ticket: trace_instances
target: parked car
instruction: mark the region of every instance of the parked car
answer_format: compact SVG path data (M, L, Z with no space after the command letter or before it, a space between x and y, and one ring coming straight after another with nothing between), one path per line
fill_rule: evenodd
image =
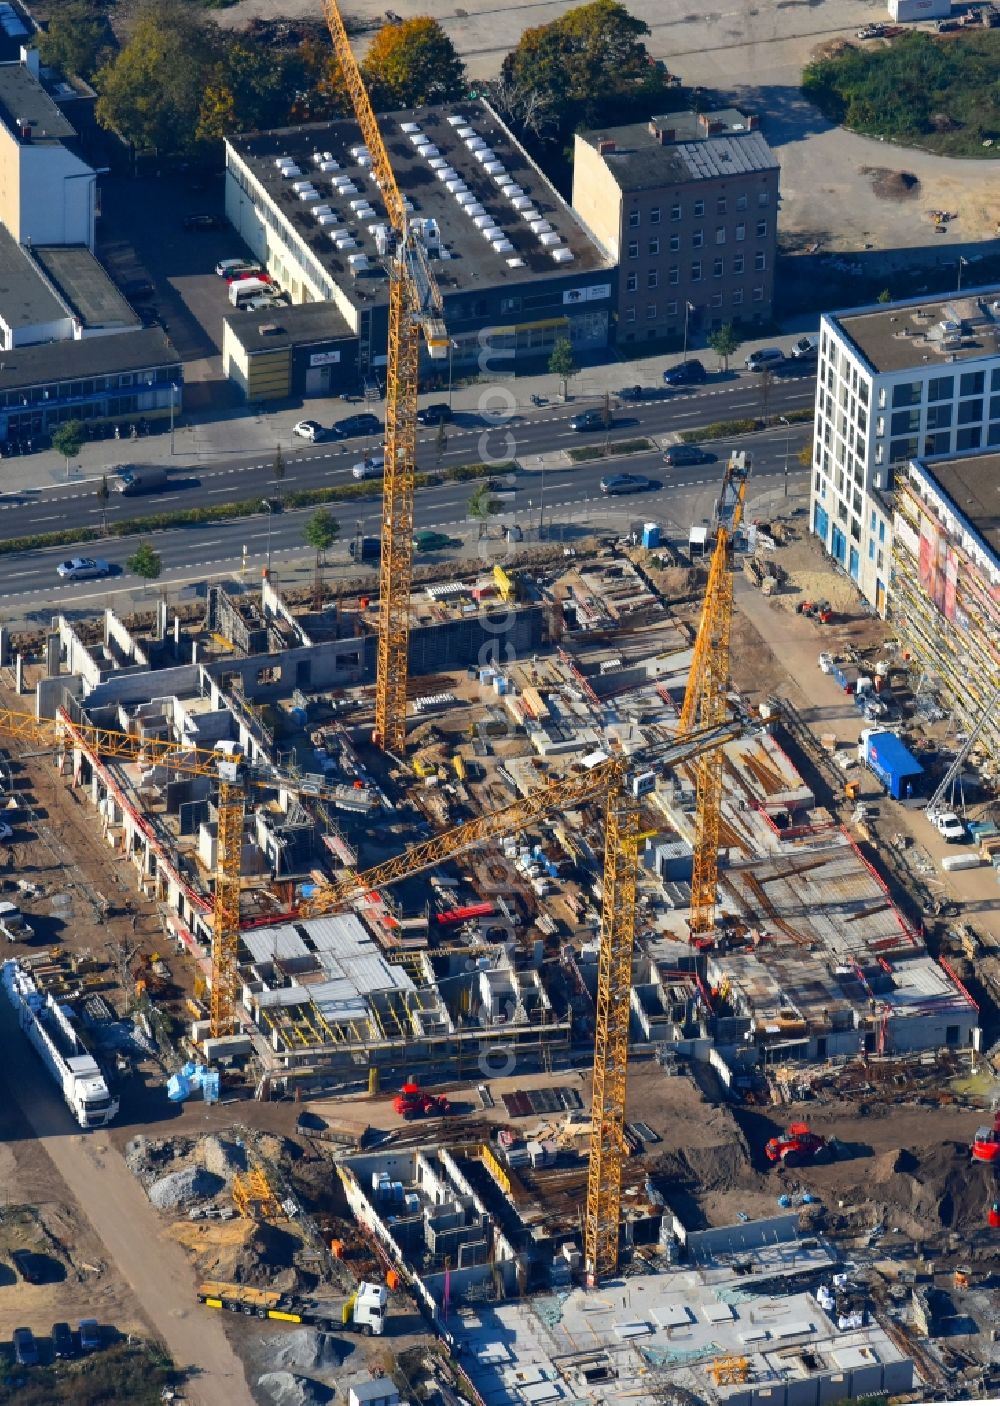
M322 425L314 420L305 420L294 424L291 435L303 438L313 444L325 439L326 433Z
M125 282L122 286L122 291L128 299L141 299L153 297L155 291L153 283L148 278L137 278Z
M600 490L604 495L613 496L645 491L651 487L651 481L645 477L625 473L604 477L600 482Z
M209 213L199 213L187 216L183 221L183 228L187 231L213 231L223 228L225 222L221 216Z
M678 444L667 448L663 455L663 462L670 466L695 465L713 462L716 456L698 445Z
M772 369L785 361L785 354L779 347L767 347L756 350L746 357L744 364L747 370L753 372L761 372L767 369Z
M52 1327L50 1335L53 1347L53 1354L56 1359L73 1359L76 1355L76 1345L72 1332L67 1322L55 1322Z
M447 403L441 402L425 406L417 412L416 418L418 423L425 426L435 426L452 421L453 415L451 410Z
M819 338L814 335L807 335L799 338L793 345L790 353L792 360L809 360L815 358L818 354Z
M36 1366L39 1362L39 1354L37 1344L31 1329L26 1327L19 1327L14 1330L12 1337L15 1361L20 1366Z
M424 529L416 533L413 538L413 547L418 552L431 552L441 550L451 545L451 539L445 534L434 530Z
M250 262L244 258L238 257L221 259L215 266L215 274L221 277L229 278L236 272L255 269L257 265Z
M377 416L369 412L362 412L337 421L332 428L338 436L347 437L381 434L383 427Z
M269 294L261 294L245 301L241 301L239 305L242 310L255 311L265 310L277 305L277 299Z
M687 359L663 371L663 383L668 386L681 386L705 383L707 377L707 373L703 364L697 359Z
M82 557L75 557L59 564L57 568L57 574L64 580L74 581L92 579L98 579L108 576L111 572L111 566L106 560Z
M100 1349L102 1342L100 1326L97 1320L92 1318L87 1318L80 1321L78 1325L81 1351L86 1353Z
M360 480L382 477L384 473L384 455L381 454L367 457L352 466L352 474L355 479Z
M949 843L961 843L967 839L967 832L964 822L953 812L943 812L934 815L934 822L939 834Z
M603 410L588 410L570 418L569 425L571 429L578 432L587 432L600 430L611 427L614 423L613 415Z

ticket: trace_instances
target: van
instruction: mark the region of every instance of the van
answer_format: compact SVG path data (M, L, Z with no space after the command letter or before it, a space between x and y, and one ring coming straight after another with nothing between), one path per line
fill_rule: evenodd
M249 277L232 282L228 289L229 300L234 307L241 308L253 298L273 294L273 285L262 278L254 277Z
M381 541L379 537L365 536L359 539L352 540L349 545L349 553L352 559L357 562L379 562L381 557Z
M150 492L154 492L167 486L168 482L168 474L166 468L161 465L138 466L126 465L117 468L112 486L114 491L127 496L133 496Z
M785 356L781 349L777 347L766 347L758 350L750 354L745 361L745 366L748 371L757 372L773 367L784 362Z

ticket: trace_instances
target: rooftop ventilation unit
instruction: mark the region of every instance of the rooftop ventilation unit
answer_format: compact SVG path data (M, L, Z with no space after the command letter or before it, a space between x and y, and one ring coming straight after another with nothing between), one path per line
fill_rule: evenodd
M360 197L356 199L353 199L349 202L351 210L357 212L366 208L369 208L369 202L367 197Z
M447 183L458 179L458 173L450 166L446 165L442 168L437 170L435 174L438 180Z
M448 163L446 159L441 157L434 157L429 160L429 164L432 170L444 169L448 167Z
M338 194L345 196L356 195L360 193L360 188L352 180L338 186Z
M276 168L281 169L296 165L295 161L290 156L283 156L275 159L274 164Z
M457 174L446 181L446 188L449 193L457 197L463 193L468 192L468 188L465 182Z
M529 226L532 232L537 235L541 235L549 232L553 228L550 222L544 219L537 219L531 221Z
M411 143L418 148L422 148L430 145L430 139L423 133L418 130L410 134Z
M302 175L300 168L294 163L290 165L281 167L280 172L283 179L291 179Z
M508 185L513 184L506 169L501 163L497 163L500 168L490 173L498 187L503 191Z
M523 211L533 207L533 203L530 197L523 195L512 196L511 203L516 210Z
M353 254L348 256L348 264L352 272L356 274L365 270L368 268L368 259L367 254L363 253Z
M467 208L477 203L475 197L472 192L465 188L456 194L457 203L461 206Z
M507 267L516 268L522 268L526 266L526 262L521 256L517 256L506 259Z
M503 230L496 226L483 229L484 237L493 244L508 243L504 234Z
M575 256L571 250L564 246L562 246L551 250L551 255L554 261L560 264L567 264L573 261Z
M404 122L400 124L402 132L408 135L418 134L422 131L418 124L413 122Z
M319 192L313 187L303 190L297 192L298 199L303 202L310 202L315 200L319 200Z
M483 163L485 172L495 178L503 174L505 170L502 163L494 159Z
M353 183L350 176L346 174L332 176L331 184L336 188L342 188Z
M370 152L366 145L360 144L350 148L350 154L356 161L360 161L365 158L370 159Z
M338 251L356 249L359 247L358 242L348 234L344 233L339 235L333 236Z
M562 237L557 233L552 231L547 233L543 233L540 237L541 244L547 248L552 248L562 243Z
M420 148L420 154L428 160L440 156L440 152L437 146L430 144Z
M457 136L464 141L477 135L473 126L466 124L459 127L457 131Z
M446 120L449 126L454 127L462 127L467 125L467 120L465 117L458 115L449 115Z
M464 144L469 150L473 152L485 149L487 145L483 139L477 136L473 136L465 139Z
M513 243L508 238L504 238L494 243L494 248L496 252L505 254L513 251L514 247Z
M319 206L312 211L319 224L323 227L329 227L337 224L339 218L335 213L328 211L320 213Z
M489 215L485 213L474 215L473 222L476 228L481 229L489 228L495 225L495 220Z
M340 170L340 163L333 158L321 160L318 164L318 169L323 173L327 174Z
M485 207L477 201L464 207L465 213L474 219L485 214Z
M307 189L314 189L312 181L308 179L301 179L293 182L292 189L296 192Z

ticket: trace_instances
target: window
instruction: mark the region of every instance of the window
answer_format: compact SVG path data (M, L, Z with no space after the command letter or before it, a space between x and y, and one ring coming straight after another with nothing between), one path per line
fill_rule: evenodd
M624 321L629 322L636 322L636 310L634 306L630 306L625 309Z
M766 266L766 254L762 251L755 254L754 267L756 271L763 271Z
M753 289L753 301L758 302L762 302L764 299L764 289L762 286L758 286Z
M696 261L691 264L691 282L697 282L701 281L702 275L702 265L700 261Z
M875 543L873 539L869 539L868 546L868 560L874 562L875 558Z
M927 430L931 431L948 428L952 423L953 407L951 403L941 403L928 406L926 425Z
M748 207L748 197L745 193L738 196L735 203L737 210L746 210Z
M979 448L981 444L981 426L976 425L957 430L956 438L956 450L960 452L964 450Z
M705 204L704 200L696 200L694 203L694 208L693 212L695 218L703 217L705 212Z
M768 227L768 223L766 219L757 221L755 229L756 235L758 238L767 236Z
M655 320L657 315L657 308L655 303L648 303L646 309L646 314L647 320Z
M944 431L927 435L925 439L924 455L932 455L950 453L951 445L951 435L949 431Z
M650 223L654 225L659 225L661 218L661 214L660 207L652 207L649 212L650 218Z
M916 456L918 443L916 437L909 437L890 440L889 449L890 462L894 464L906 461Z
M713 263L713 277L719 278L723 276L724 272L724 260L721 258L716 258Z
M692 235L692 247L697 248L703 247L704 237L703 231L699 229L694 231Z
M873 508L870 513L869 530L874 533L876 526L876 514Z
M679 266L672 266L669 271L669 283L672 285L679 285Z
M715 243L719 245L726 243L726 232L725 227L721 226L716 228L715 235Z
M984 394L985 373L980 371L962 374L960 378L960 393L961 397Z
M634 292L637 290L638 282L638 275L635 273L631 273L627 275L626 286L626 292Z
M670 252L678 252L680 247L680 236L676 234L670 236L669 245Z
M732 298L732 302L734 306L740 306L743 302L743 290L738 289L733 291Z
M654 269L647 272L647 287L652 289L658 287L658 271Z
M725 197L723 196L717 198L716 207L716 212L720 215L725 215L727 208L727 202Z
M1000 445L1000 421L990 423L988 430L987 444L991 447L995 447Z
M744 271L744 255L740 253L733 256L732 265L732 272L735 274L742 274Z
M678 203L671 206L671 220L676 221L681 220L682 206Z
M958 424L978 423L982 420L984 402L980 399L975 400L963 401L959 404L958 413Z
M928 383L928 398L931 402L950 399L954 396L954 376L949 376L931 378Z
M765 190L758 193L757 202L759 207L763 208L769 206L770 195L768 191Z
M628 258L637 258L639 250L638 241L630 241L628 245Z
M638 228L640 224L640 212L637 210L633 210L629 212L629 228Z
M649 241L648 251L650 256L657 256L660 251L660 242L658 238L654 238Z
M713 294L711 300L711 307L721 308L723 305L723 294L719 292Z
M907 383L898 383L892 387L892 405L894 409L907 406L919 405L921 398L922 384L918 381Z
M743 223L738 223L735 228L735 238L737 242L743 241L745 239L746 231L746 225Z
M669 316L676 316L678 312L678 300L671 300L666 306L666 314Z

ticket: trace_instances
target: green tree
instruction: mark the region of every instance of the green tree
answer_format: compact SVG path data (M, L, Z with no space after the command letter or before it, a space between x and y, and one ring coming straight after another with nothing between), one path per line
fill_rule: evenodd
M468 515L479 524L479 538L481 539L488 534L488 520L500 510L501 502L490 493L489 482L484 480L476 488L470 498L468 505Z
M436 464L440 468L448 443L448 435L446 426L444 421L440 421L438 425L435 437L435 446Z
M364 75L376 105L409 107L460 98L466 89L465 69L446 33L435 19L424 16L382 26L372 41L363 64Z
M73 420L58 426L52 435L52 444L54 449L63 455L66 463L66 474L68 479L70 470L70 461L78 457L82 447L83 439L83 426L79 421Z
M322 570L325 554L333 544L339 535L339 524L327 508L318 508L307 520L303 528L304 542L315 550L315 587L317 603L322 600Z
M135 551L126 561L126 570L146 582L158 580L162 571L162 561L159 555L148 542L140 542Z
M283 482L285 478L286 468L283 452L280 445L278 445L273 463L272 470L273 478L277 486L278 491L277 495L280 503L283 489Z
M128 43L114 59L104 64L95 75L94 84L99 94L96 111L98 121L138 149L173 154L190 151L199 139L199 120L206 92L218 72L218 63L224 40L214 24L211 29L178 0L159 0L140 11Z
M728 372L730 359L740 346L740 339L737 335L732 323L726 323L708 335L708 341L709 345L721 362L724 370Z
M98 500L102 514L103 529L105 534L107 533L107 507L110 496L110 492L107 475L103 474L96 490L96 496Z
M562 382L562 393L563 399L567 399L567 392L568 380L578 372L579 368L575 358L571 342L566 338L560 338L555 343L547 365L550 373L559 377Z
M66 0L52 8L46 31L42 34L39 44L41 59L45 65L55 67L68 75L76 75L89 80L98 68L105 51L109 49L111 37L105 16L88 0Z
M877 302L881 304L886 304L892 301L891 289L885 288L877 295Z

